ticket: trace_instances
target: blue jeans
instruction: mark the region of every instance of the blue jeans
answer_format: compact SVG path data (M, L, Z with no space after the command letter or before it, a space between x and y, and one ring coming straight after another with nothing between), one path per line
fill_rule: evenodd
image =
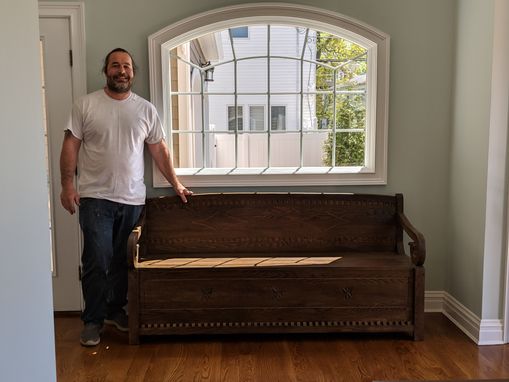
M82 287L85 304L85 308L82 317L83 323L102 323L106 317L122 309L127 303L127 244L128 238L138 219L143 208L141 205L128 205L101 199L89 198L81 198L79 210L80 214L79 219L83 234L84 242L82 257Z

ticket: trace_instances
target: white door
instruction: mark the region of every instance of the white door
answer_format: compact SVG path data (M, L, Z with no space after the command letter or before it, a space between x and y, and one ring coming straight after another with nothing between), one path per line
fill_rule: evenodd
M60 180L59 159L64 133L73 102L70 43L70 22L68 18L40 18L40 28L43 75L43 90L45 95L47 151L50 195L50 224L52 233L53 263L53 291L54 311L76 311L82 309L82 302L79 275L81 236L77 214L71 216L60 204Z

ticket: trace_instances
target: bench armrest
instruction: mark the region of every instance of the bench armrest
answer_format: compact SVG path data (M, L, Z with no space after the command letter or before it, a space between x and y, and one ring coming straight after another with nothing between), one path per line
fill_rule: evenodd
M413 241L409 243L410 251L411 258L414 265L418 266L422 266L424 264L426 255L425 239L423 235L412 225L407 217L402 212L398 212L398 219L399 223L403 229Z
M144 209L138 221L129 236L127 246L127 263L129 269L133 269L135 265L138 261L138 250L139 246L138 243L140 239L142 232L145 220L145 212Z

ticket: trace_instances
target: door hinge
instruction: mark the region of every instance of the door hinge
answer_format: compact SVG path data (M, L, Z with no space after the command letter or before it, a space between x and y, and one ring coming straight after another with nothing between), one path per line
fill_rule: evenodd
M69 50L69 59L70 65L72 68L73 64L73 51L71 50Z

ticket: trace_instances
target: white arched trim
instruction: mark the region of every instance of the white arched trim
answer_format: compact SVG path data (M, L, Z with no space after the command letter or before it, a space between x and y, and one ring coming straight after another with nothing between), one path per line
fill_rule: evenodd
M292 24L314 28L345 37L366 47L374 52L370 66L374 71L372 88L376 90L370 108L377 111L370 117L373 118L371 146L366 148L369 165L360 171L346 172L330 172L326 174L294 174L232 175L188 175L177 172L179 176L187 186L250 186L363 185L371 185L386 184L387 180L388 103L389 93L389 55L390 39L388 35L361 22L337 13L313 7L281 3L254 3L231 6L201 13L175 23L149 36L148 40L150 92L151 100L165 122L168 114L166 96L169 84L168 75L162 68L169 67L169 51L180 44L203 35L216 31L237 26L256 23L265 23ZM154 186L169 186L154 165Z

